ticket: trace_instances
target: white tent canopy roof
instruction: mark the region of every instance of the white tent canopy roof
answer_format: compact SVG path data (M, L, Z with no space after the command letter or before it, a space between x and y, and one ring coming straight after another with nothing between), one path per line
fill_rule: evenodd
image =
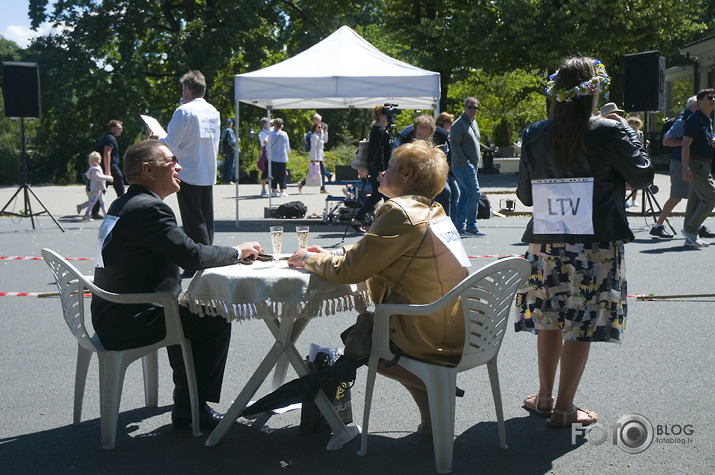
M415 109L437 109L440 92L440 74L425 70L394 59L381 52L347 26L343 26L325 39L301 53L284 61L260 70L235 76L235 100L264 108L283 109L370 108L379 103L397 103L400 108Z

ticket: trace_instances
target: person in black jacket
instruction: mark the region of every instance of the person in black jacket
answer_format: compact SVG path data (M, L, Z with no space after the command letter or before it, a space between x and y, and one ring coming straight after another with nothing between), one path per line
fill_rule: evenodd
M539 392L524 399L524 408L549 419L551 425L569 428L572 423L591 424L598 420L596 412L575 407L573 401L587 361L591 341L620 342L627 314L627 290L623 244L635 238L627 223L624 204L626 180L635 190L651 185L654 174L653 168L635 133L622 118L615 120L593 116L599 92L610 81L603 65L593 58L575 57L567 60L550 79L546 92L550 99L552 118L526 127L522 146L517 196L526 206L533 206L533 215L522 238L529 246L525 256L532 266L531 275L516 295L516 329L537 332ZM560 376L556 401L552 396L556 371L560 364Z
M372 211L377 203L385 197L378 192L379 184L378 178L381 172L386 169L392 152L391 142L388 128L388 119L385 112L385 108L382 104L378 104L373 107L373 121L371 130L368 139L369 143L368 150L368 173L372 190L371 194L351 221L350 226L356 231L362 233L366 232L362 222L369 211Z
M181 290L180 267L193 270L237 264L242 257L257 256L260 249L259 242L250 242L231 247L199 244L190 239L177 223L173 210L162 200L179 190L179 165L176 158L166 145L156 140L147 140L131 146L124 156L124 173L130 184L127 193L112 203L100 231L94 281L102 289L117 293L147 293L170 292L178 296ZM205 401L218 402L231 334L230 323L221 317L197 316L184 307L179 307L185 336L191 341L199 394L201 429L213 429L223 417L211 409ZM148 304L129 305L112 303L93 295L91 307L93 327L106 350L121 350L144 346L157 342L165 336L164 309ZM167 348L175 386L172 425L179 429L188 428L191 418L189 395L181 348L177 345Z

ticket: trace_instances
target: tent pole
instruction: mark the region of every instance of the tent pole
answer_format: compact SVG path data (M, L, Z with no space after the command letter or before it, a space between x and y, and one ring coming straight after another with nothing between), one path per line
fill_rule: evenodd
M234 159L234 168L233 177L236 184L236 229L238 229L238 184L239 180L237 175L240 175L239 171L241 168L241 141L238 135L238 99L236 99L236 152L235 150L236 155ZM249 144L252 146L254 144Z
M440 102L438 97L436 100L434 112L434 116L435 118L439 115L440 111Z
M269 106L266 108L267 112L267 117L269 124L269 131L266 149L267 153L267 166L268 190L268 198L269 210L272 206L272 192L274 184L273 183L271 161L272 163L271 142L271 137L270 135L272 130L271 119L271 107Z

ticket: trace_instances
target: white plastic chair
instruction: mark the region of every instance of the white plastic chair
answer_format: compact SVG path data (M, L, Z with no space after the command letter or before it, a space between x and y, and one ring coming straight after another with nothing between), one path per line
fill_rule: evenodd
M403 355L399 360L398 364L419 377L424 383L427 389L432 428L436 467L437 473L450 473L452 464L457 373L485 364L488 372L497 416L500 446L507 448L497 366L497 356L508 322L509 311L517 289L530 273L530 266L524 258L511 257L489 264L466 278L448 293L436 302L424 305L392 304L380 304L376 306L371 355L369 360L365 399L361 448L358 455L366 455L369 417L378 363L380 359L390 360L395 356L390 349L389 320L392 315L414 315L416 319L421 315L430 314L442 309L461 296L465 328L465 342L460 363L455 367L447 367L416 360Z
M81 412L86 378L92 353L97 353L99 362L100 394L100 415L102 446L106 449L114 449L115 445L119 409L125 370L131 363L141 358L144 372L145 402L147 407L158 407L158 349L172 345L181 345L189 387L193 433L195 437L200 435L198 396L193 358L190 342L184 336L176 297L169 293L117 294L104 291L93 284L91 277L84 276L71 264L57 253L49 249L41 249L43 258L53 272L59 292L65 321L78 342L78 348L75 384L73 425L81 423ZM106 351L96 335L89 336L85 322L86 310L90 298L85 299L86 290L110 302L125 304L150 303L164 307L166 338L149 346L120 351Z

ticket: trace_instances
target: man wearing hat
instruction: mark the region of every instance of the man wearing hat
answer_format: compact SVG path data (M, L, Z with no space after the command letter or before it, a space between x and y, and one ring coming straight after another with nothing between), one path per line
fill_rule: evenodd
M600 108L599 116L616 120L621 121L615 117L613 117L614 115L620 117L625 113L624 110L618 108L618 106L613 102L609 102Z
M225 127L222 132L221 136L220 145L221 152L224 156L223 165L223 171L222 182L225 184L234 184L234 170L235 154L237 142L235 134L232 128L233 124L233 120L229 118L225 120Z

